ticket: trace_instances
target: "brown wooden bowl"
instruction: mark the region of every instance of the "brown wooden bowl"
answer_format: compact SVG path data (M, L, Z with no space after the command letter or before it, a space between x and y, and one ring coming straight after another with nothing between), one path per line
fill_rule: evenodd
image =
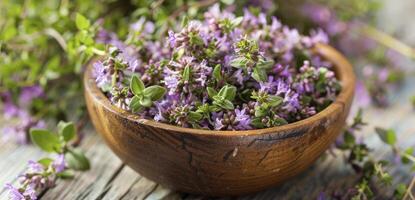
M97 132L101 134L111 149L129 166L145 177L172 189L190 193L194 193L212 196L232 196L255 192L278 184L298 174L307 168L333 143L343 127L353 99L355 84L355 77L352 67L344 57L329 45L317 45L316 52L335 64L335 72L342 85L342 89L335 102L319 113L309 118L290 124L277 127L256 130L240 131L215 131L184 128L144 119L112 105L96 85L89 65L84 77L85 95L88 111Z

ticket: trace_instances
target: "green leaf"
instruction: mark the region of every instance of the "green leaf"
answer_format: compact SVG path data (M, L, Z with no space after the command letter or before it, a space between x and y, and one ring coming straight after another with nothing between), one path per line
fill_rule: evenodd
M112 46L109 48L109 52L112 57L115 57L121 53L121 50L119 48Z
M222 79L221 70L221 65L219 64L217 64L214 69L213 72L213 77L217 80L215 81L220 81Z
M266 60L260 59L257 64L256 67L257 67L261 69L268 69L272 67L274 63L274 61L272 60Z
M224 86L221 90L220 90L218 95L230 101L231 101L235 98L237 89L235 86L229 85Z
M185 15L182 20L181 25L181 27L186 27L188 25L189 21L189 17Z
M150 107L152 106L152 102L150 97L145 96L141 98L139 102L140 104L141 105L145 107Z
M140 103L140 98L138 96L134 96L131 100L129 106L129 107L133 113L138 112L142 107Z
M385 143L393 146L394 145L395 145L397 140L395 131L391 129L385 129L377 127L375 129L381 140Z
M276 107L280 105L281 105L282 101L283 103L283 98L279 96L273 95L271 96L269 96L268 99L268 104L272 107Z
M255 80L259 82L263 82L267 80L267 74L265 70L257 67L255 67L253 73L252 71L252 75L251 75Z
M255 110L255 117L263 117L267 115L268 111L269 110L262 108L264 107L256 107Z
M209 87L207 87L208 96L211 98L212 98L218 94L213 88Z
M278 117L272 120L274 126L278 126L288 124L288 122L283 118Z
M404 196L407 191L407 187L406 184L401 183L397 185L395 190L394 193L394 197L397 199L403 199Z
M85 17L79 13L76 14L76 20L75 18L76 25L79 30L84 30L89 28L90 26L90 21Z
M234 3L234 0L221 0L221 2L227 5L230 5Z
M152 101L156 101L161 99L165 94L167 90L164 87L156 85L154 85L149 87L148 87L144 89L143 94L145 97L149 97Z
M44 151L49 152L59 152L61 148L61 144L59 138L56 134L54 134L47 130L39 129L34 129L30 130L31 141Z
M10 26L2 30L3 31L0 35L0 39L4 40L5 41L9 40L13 38L14 38L14 36L18 33L16 28L14 26Z
M222 87L219 91L217 95L218 96L225 98L226 97L225 92L227 89L228 85L226 85Z
M73 139L75 138L76 134L76 130L75 125L71 122L66 122L60 121L58 124L58 131L61 136L63 136L64 141L68 142Z
M249 60L244 57L238 57L234 59L233 59L230 64L232 67L239 68L245 68L246 66L249 62Z
M235 27L239 25L240 25L243 20L243 17L241 16L239 17L238 17L232 20L232 26Z
M183 80L187 82L190 80L191 68L187 65L184 70L182 76Z
M258 117L257 117L255 118L251 121L251 123L252 125L257 128L264 128L265 126L263 122L262 124L262 118Z
M175 53L174 51L173 57L173 60L177 61L178 60L184 55L185 51L185 49L183 48L178 49Z
M402 156L401 154L401 159L402 163L406 164L410 163L411 159L412 157L413 159L414 149L412 147L408 147L410 148L407 148L403 154Z
M37 161L39 163L46 168L51 164L54 160L50 158L43 158Z
M90 164L88 159L84 154L83 152L77 149L71 149L65 154L65 158L68 164L68 167L71 169L83 171L90 169Z
M190 45L203 45L204 43L202 39L199 34L194 32L191 32L187 35L189 35L189 41Z
M202 119L203 117L203 115L197 112L190 111L188 117L189 115L189 119L191 119L193 121L198 121Z
M74 178L75 175L73 171L71 170L67 170L63 171L57 174L58 177L62 179L70 179Z
M230 110L234 109L234 106L232 102L226 99L223 99L225 100L219 102L215 101L213 103L218 106L228 110Z
M137 95L141 95L143 91L145 88L144 83L135 75L133 75L131 80L130 87L133 94Z
M355 136L348 131L345 131L344 135L343 138L344 136L344 141L345 145L349 146L347 147L352 147L355 143Z

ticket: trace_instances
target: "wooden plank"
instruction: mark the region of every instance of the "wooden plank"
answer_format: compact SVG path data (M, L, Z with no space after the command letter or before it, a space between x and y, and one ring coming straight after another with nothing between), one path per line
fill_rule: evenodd
M133 185L139 181L142 177L131 169L131 168L127 167L123 167L121 171L118 175L112 182L108 184L107 188L104 190L108 190L104 196L103 197L104 200L120 199L128 193L129 193Z
M157 187L158 184L147 179L143 177L141 178L133 184L129 191L120 199L124 199L129 200L132 199L145 199L153 193Z
M150 194L146 197L146 200L153 200L168 199L170 200L181 199L181 195L171 190L160 185L157 185L156 189Z

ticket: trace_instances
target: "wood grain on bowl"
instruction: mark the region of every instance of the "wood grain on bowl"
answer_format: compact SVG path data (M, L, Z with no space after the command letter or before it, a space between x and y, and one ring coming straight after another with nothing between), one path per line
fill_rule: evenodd
M85 96L89 113L97 132L101 134L108 145L125 163L142 175L167 187L185 192L216 196L238 195L255 192L280 183L302 172L314 162L333 142L340 133L349 111L353 98L355 83L355 78L352 67L342 55L332 48L326 45L317 45L315 51L334 64L336 75L341 82L342 89L335 102L319 113L309 118L283 126L256 130L240 131L215 131L184 128L144 119L112 105L96 85L92 73L92 65L88 66L84 79L85 91Z

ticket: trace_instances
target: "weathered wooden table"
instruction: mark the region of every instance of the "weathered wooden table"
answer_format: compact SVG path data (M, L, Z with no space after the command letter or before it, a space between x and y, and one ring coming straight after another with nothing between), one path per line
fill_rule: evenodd
M61 200L66 199L207 199L209 198L175 192L164 187L141 176L125 165L115 156L92 127L88 126L84 131L85 137L81 145L92 162L92 169L88 172L76 174L75 179L59 181L56 187L42 192L41 199ZM351 169L343 162L343 155L339 152L335 152L337 156L326 155L324 159L319 160L307 171L282 185L264 191L239 198L244 199L315 199L322 191L332 191L336 188L344 188L350 186L356 179ZM394 128L398 134L399 141L402 146L415 146L415 112L409 101L409 97L415 93L415 79L411 78L405 82L403 89L396 92L393 98L391 107L387 109L365 108L364 118L370 125L363 130L361 136L365 138L370 147L373 148L378 158L392 159L392 153L378 138L374 133L373 127L378 126ZM32 146L18 146L10 142L0 141L0 183L17 182L17 176L24 170L28 160L43 157L44 153ZM404 172L404 168L400 167L392 172L396 181L409 181L411 174ZM0 199L7 199L7 192L1 187L0 194Z

